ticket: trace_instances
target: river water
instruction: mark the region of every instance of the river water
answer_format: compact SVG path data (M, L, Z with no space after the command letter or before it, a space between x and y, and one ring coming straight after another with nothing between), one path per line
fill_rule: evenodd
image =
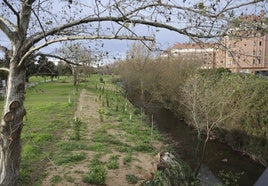
M219 171L223 171L227 172L232 171L233 175L236 173L244 172L240 177L238 184L242 186L253 185L257 180L264 170L265 168L261 165L254 162L249 158L241 155L242 154L233 150L228 146L222 143L214 141L210 141L207 146L206 151L205 159L203 163L205 168L207 166L209 170L217 177ZM197 142L197 138L192 128L189 127L177 118L175 116L173 113L165 109L159 109L156 111L154 111L154 123L155 125L161 133L168 135L175 144L176 150L183 160L187 162L194 169L194 165L197 161L196 157L195 152ZM213 176L210 177L213 179Z

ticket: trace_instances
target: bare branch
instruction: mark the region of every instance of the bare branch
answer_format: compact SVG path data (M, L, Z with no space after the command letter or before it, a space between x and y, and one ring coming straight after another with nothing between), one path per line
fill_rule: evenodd
M45 41L47 41L46 36L46 34L41 22L38 16L34 10L32 8L32 11L36 18L38 22L43 33L43 38L44 36Z
M0 44L0 51L4 52L5 54L10 52L10 50L4 46L1 46Z
M76 66L80 66L82 65L73 62L63 57L56 55L42 53L38 53L34 56L39 56L44 55L45 56L54 58L62 60L69 64L76 65Z
M17 23L19 26L19 19L20 21L19 14L10 3L6 0L4 0L4 2L12 12L13 12L17 19Z
M24 62L26 58L32 54L34 52L51 44L64 41L79 40L83 40L90 39L88 40L101 39L106 39L111 40L109 39L127 40L139 40L154 41L154 38L149 36L130 36L124 35L120 36L114 35L107 36L109 35L102 35L104 36L98 35L93 36L89 35L91 36L73 36L57 38L46 42L38 46L34 47L29 50L25 54L21 59L19 63L19 66Z
M16 26L8 20L3 17L0 16L0 28L4 33L10 40L11 41L12 41L13 43L14 39L15 34L14 34L16 30Z
M129 32L133 34L133 35L138 37L138 35L126 26L125 27L125 22L124 24L118 23L121 27L117 32L115 35L117 35L120 31L122 28L126 28ZM147 49L152 50L142 39L141 42L145 45Z
M0 70L8 72L10 71L8 68L2 67L1 66Z
M236 9L247 6L253 4L255 4L266 1L264 0L251 0L253 1L246 2L246 1L240 4L234 6L228 7L228 5L227 3L225 10L224 8L222 12L225 12Z

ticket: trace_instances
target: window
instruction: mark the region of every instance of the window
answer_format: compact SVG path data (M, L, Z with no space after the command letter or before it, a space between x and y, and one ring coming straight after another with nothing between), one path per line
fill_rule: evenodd
M259 50L259 56L261 56L262 52L263 51Z
M261 64L261 59L258 59L258 64Z
M256 55L256 51L254 49L253 51L253 55Z
M254 60L253 58L253 64L257 63L256 62L255 58Z
M259 45L260 46L262 46L262 42L260 40Z

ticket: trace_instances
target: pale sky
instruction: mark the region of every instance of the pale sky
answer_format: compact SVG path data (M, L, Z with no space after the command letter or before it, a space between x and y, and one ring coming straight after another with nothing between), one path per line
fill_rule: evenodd
M180 35L177 33L163 29L156 33L153 27L151 31L146 28L137 28L138 26L132 29L137 29L136 31L142 35L149 36L151 36L153 32L155 35L156 43L156 47L165 50L172 46L176 43L181 42L189 42L190 40L185 36ZM130 47L132 42L134 41L114 40L103 40L104 44L103 47L99 47L99 49L109 53L109 58L113 59L114 57L117 58L121 58L125 56L126 52ZM0 30L0 44L5 46L9 46L10 45L7 39L4 37L2 32ZM49 52L53 52L55 48L59 46L59 44L54 44L50 46L45 47L47 48L42 49L42 51ZM55 6L54 7L55 2L53 5L53 9L57 10L57 2ZM88 44L94 46L93 42L87 42L93 44ZM58 1L61 3L67 2L65 1ZM1 56L1 51L0 53L0 58ZM194 0L192 1L195 2Z
M124 58L126 53L129 49L131 45L134 41L120 40L103 40L104 45L102 46L104 47L99 49L105 51L109 52L109 58L113 59L114 57L117 58ZM179 42L187 42L190 40L185 36L183 36L177 33L163 29L156 33L156 45L163 50L165 50L170 47ZM60 44L54 44L49 46L48 46L41 50L49 53L53 51ZM5 39L6 38L1 36L3 35L0 31L0 42L2 45L9 46L9 42ZM2 57L3 56L1 52L0 53L0 57ZM93 46L94 41L91 41Z

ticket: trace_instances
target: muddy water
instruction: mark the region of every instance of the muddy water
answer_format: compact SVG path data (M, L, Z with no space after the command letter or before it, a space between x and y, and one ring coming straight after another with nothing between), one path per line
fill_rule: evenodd
M204 162L205 167L208 167L212 171L214 175L218 175L219 171L231 171L234 173L239 173L243 172L243 174L238 181L239 185L245 186L248 185L253 185L262 173L264 171L264 167L251 161L247 156L243 156L239 153L234 151L229 147L224 144L217 142L213 141L208 144L206 150L206 154ZM164 109L160 109L154 112L154 121L155 125L161 132L169 135L176 144L176 150L181 157L193 168L195 163L197 162L195 152L197 142L196 139L196 135L192 129L187 126L181 121L174 116L170 111Z

